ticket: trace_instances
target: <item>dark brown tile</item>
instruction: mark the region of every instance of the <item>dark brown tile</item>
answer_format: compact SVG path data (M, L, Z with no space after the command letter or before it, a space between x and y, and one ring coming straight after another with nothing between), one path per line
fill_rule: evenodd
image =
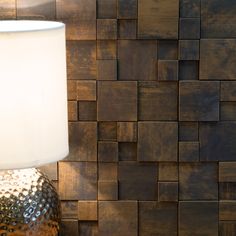
M96 221L98 218L97 201L78 201L78 219L81 221Z
M98 184L98 200L101 201L112 201L118 200L118 183L114 181L109 181L103 182L105 181L99 181Z
M177 122L139 122L138 127L138 161L166 161L170 162L177 161L178 137L178 127Z
M66 25L66 36L68 40L96 40L96 0L82 0L78 1L76 0L56 0L56 10L57 20L62 21L67 24Z
M179 60L199 60L199 40L179 40Z
M96 66L97 68L96 61L96 41L81 41L75 40L77 41L67 41L67 63L68 79L85 80L96 80Z
M63 219L61 222L59 236L69 236L67 235L79 236L79 227L78 220L72 219Z
M199 78L199 61L195 61L197 60L193 61L179 61L179 80L198 80Z
M160 203L152 201L142 201L140 202L139 203L139 234L140 236L161 235L177 236L178 232L177 231L177 227L178 223L177 216L178 207L176 203Z
M180 16L183 17L200 17L201 4L201 0L180 0Z
M219 162L219 182L236 182L236 162Z
M195 201L197 202L180 202L179 205L179 235L184 236L194 235L196 236L205 235L210 236L214 236L218 235L218 202L199 202Z
M69 219L78 219L78 201L61 201L61 214L62 218Z
M158 80L163 81L174 81L178 80L178 61L176 60L159 60L158 63Z
M234 221L220 221L219 224L219 236L232 236L236 235L236 222Z
M199 142L179 142L179 161L182 162L198 162L199 160Z
M169 163L164 162L160 162L158 165L159 167L158 176L158 180L162 182L164 181L169 182L178 181L178 163L172 162L174 163L169 162Z
M98 81L98 121L137 121L137 82L124 82L118 81L120 82L106 81Z
M121 39L136 39L136 32L137 24L136 20L119 20L118 23L118 38Z
M179 38L182 39L200 39L200 18L180 18L180 27Z
M118 0L118 7L117 11L118 11L117 15L119 19L136 19L137 17L137 12L138 4L137 0Z
M220 202L219 203L219 220L226 221L236 221L236 202L234 201L222 201Z
M80 101L78 105L78 110L79 120L82 121L96 121L97 119L97 105L96 101Z
M176 40L162 40L158 41L158 59L161 60L177 60L178 58L178 41Z
M117 60L98 60L97 63L97 80L117 80Z
M118 62L119 68L118 72L120 80L156 80L156 70L157 48L157 42L154 40L118 40Z
M234 142L235 139L236 141L236 122L233 121L231 122L205 123L200 123L199 131L200 149L200 160L203 161L235 161L236 159L236 146Z
M68 120L71 121L77 121L78 119L78 112L77 101L68 101Z
M219 110L220 90L220 86L219 82L213 81L215 82L197 81L181 81L179 84L179 95L180 93L179 102L179 117L180 121L219 121Z
M123 235L132 236L137 236L138 234L138 209L137 202L135 201L99 201L99 236L119 236Z
M97 40L97 59L100 60L108 60L117 59L117 41L115 40Z
M148 163L143 164L135 162L120 162L118 166L118 170L119 192L119 199L124 200L157 200L157 165Z
M174 202L178 201L178 183L176 182L159 182L158 185L158 201L161 202Z
M118 144L117 142L105 141L101 141L103 142L98 142L98 161L101 162L117 162L118 160Z
M112 40L117 39L117 20L115 19L97 19L97 39L100 40Z
M236 102L221 102L220 105L220 120L223 121L235 121L236 119Z
M98 139L101 141L116 141L117 139L117 123L115 122L98 122Z
M148 120L152 121L156 120L163 121L173 121L177 120L177 116L178 90L178 86L176 82L165 82L150 81L146 82L139 82L139 101L138 106L139 116L139 120L147 121Z
M200 42L200 80L236 80L236 67L234 66L236 63L236 39L202 39Z
M97 17L100 19L116 19L117 15L117 1L115 0L98 0L97 3Z
M234 182L220 182L219 185L219 199L222 200L236 200L236 183Z
M73 122L69 124L69 141L70 153L66 159L66 160L75 161L97 161L97 122Z
M104 182L113 181L111 182L116 182L118 177L118 170L117 163L100 163L102 162L98 163L98 171L99 169L98 175L99 181Z
M235 102L236 100L236 82L234 81L221 81L221 101L230 102Z
M234 38L236 35L236 25L235 27L236 19L236 3L233 1L226 1L226 2L215 0L202 0L201 3L201 33L203 38Z
M179 196L180 200L218 200L218 165L215 163L180 163L179 166Z
M97 196L97 163L93 162L59 162L59 193L60 199L65 200L96 200Z
M135 122L118 122L117 125L117 141L120 142L133 142L137 141L137 123Z
M136 161L137 159L137 143L127 142L120 142L119 145L119 161Z
M198 141L198 134L199 136L198 127L198 122L179 122L179 141Z
M139 38L143 38L172 39L178 39L178 32L179 10L179 0L163 0L159 1L147 0L139 0L138 17L138 34Z

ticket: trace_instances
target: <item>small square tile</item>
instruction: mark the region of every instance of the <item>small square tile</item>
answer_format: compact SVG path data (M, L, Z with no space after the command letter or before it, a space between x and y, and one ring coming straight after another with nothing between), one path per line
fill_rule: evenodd
M118 144L117 142L113 142L103 141L98 143L98 161L101 162L117 162L118 160Z
M97 208L97 201L78 201L78 218L79 220L88 221L96 221L98 219Z
M120 142L119 145L119 161L136 161L137 159L137 143L127 142L128 143L122 142Z
M185 60L187 61L179 61L179 80L198 80L199 78L199 61L195 60L196 61L189 61Z
M179 34L180 39L200 39L200 18L180 18L180 30Z
M117 80L117 60L98 60L97 63L97 80Z
M178 167L177 163L170 163L160 162L158 166L159 166L158 176L158 180L162 182L165 181L169 182L178 181Z
M177 60L178 58L178 41L176 40L162 40L158 41L158 59L161 60Z
M118 200L118 184L117 182L109 181L103 182L99 181L98 184L98 200L100 201L117 200Z
M199 60L199 40L180 40L179 43L179 60Z
M77 82L77 100L82 101L96 101L96 81L85 81L87 80L81 81L82 80L78 81Z
M199 142L179 142L179 161L182 162L198 162L199 160Z
M136 30L137 26L136 24L136 20L119 20L118 23L118 38L121 39L136 39Z
M115 122L98 122L98 139L101 141L116 141L117 139L117 123Z
M178 80L178 61L176 60L159 60L158 63L158 80L169 81Z
M137 0L118 0L118 13L117 15L119 19L136 19L137 17L137 11L138 5Z
M163 202L173 202L178 201L178 183L176 182L159 182L158 185L158 201Z
M102 40L107 39L111 40L112 39L117 39L117 20L115 19L97 19L97 39Z
M78 109L79 119L81 121L96 121L97 119L97 105L95 101L80 101L78 105Z

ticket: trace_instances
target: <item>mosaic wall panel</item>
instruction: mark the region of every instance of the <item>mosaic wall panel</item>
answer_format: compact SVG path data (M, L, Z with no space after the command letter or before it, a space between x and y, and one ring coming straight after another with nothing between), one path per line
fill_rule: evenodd
M67 53L69 138L70 142L70 155L60 162L42 167L57 187L61 200L62 215L60 236L211 236L236 236L236 64L236 1L232 0L38 0L0 0L0 19L20 19L55 20L66 23Z

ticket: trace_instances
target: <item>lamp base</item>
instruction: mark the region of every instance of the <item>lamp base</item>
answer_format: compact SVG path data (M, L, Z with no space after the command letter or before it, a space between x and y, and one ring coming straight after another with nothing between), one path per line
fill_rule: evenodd
M33 168L32 169L8 170L0 171L0 235L9 236L56 236L59 228L59 218L60 212L58 195L55 189L47 177L37 169Z

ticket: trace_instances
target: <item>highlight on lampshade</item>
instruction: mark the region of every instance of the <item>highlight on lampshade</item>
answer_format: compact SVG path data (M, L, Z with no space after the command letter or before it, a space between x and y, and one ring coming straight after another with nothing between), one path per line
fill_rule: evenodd
M41 21L0 21L0 169L6 169L27 168L57 161L65 157L68 153L68 135L67 112L66 60L65 35L65 25L59 22Z

